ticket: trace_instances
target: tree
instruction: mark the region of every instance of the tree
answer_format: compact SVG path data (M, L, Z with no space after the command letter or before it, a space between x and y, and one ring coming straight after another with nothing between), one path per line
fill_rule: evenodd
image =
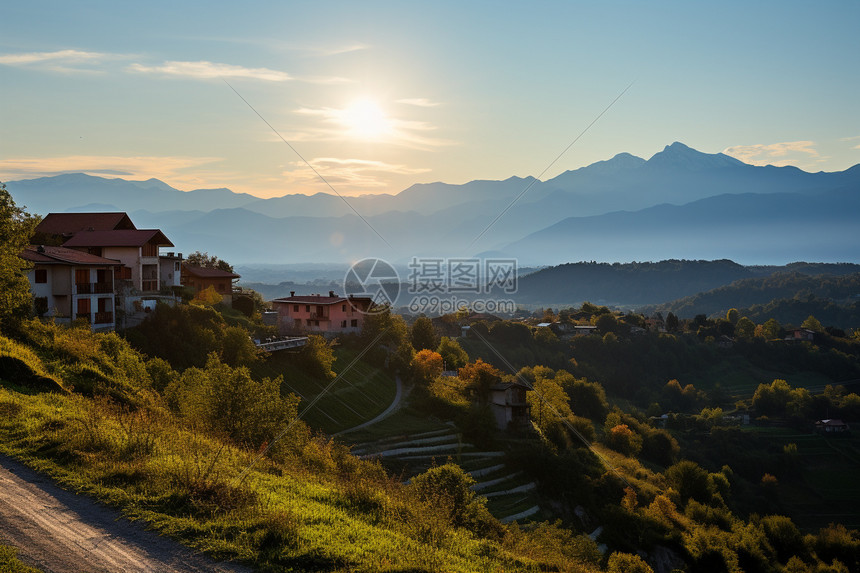
M38 219L17 206L3 183L0 183L0 330L6 331L30 314L33 304L29 282L26 275L28 264L19 256L29 243Z
M679 327L679 321L677 316L673 313L669 312L666 318L665 325L666 330L671 333L677 331Z
M480 402L486 401L489 396L490 388L502 381L502 372L489 364L479 359L474 363L468 364L459 370L458 376L466 385L470 389L475 392Z
M232 265L214 255L210 255L206 252L195 251L189 255L184 261L191 266L217 269L232 273L234 270Z
M737 324L740 318L740 314L737 308L732 308L727 311L726 319L734 325L738 325Z
M712 499L711 483L708 472L693 461L687 460L683 460L668 468L665 473L670 482L679 493L683 501L685 501L691 498L703 503L707 503Z
M801 325L801 328L808 329L817 332L823 332L824 329L820 321L816 319L813 315L809 315L803 322Z
M611 314L602 314L592 318L592 322L600 334L605 334L616 331L618 327L617 319Z
M469 356L456 340L443 336L436 351L442 356L443 362L443 368L450 370L456 370L466 365L469 360Z
M607 563L607 572L612 573L653 573L653 569L638 555L616 552L611 554Z
M425 350L435 350L439 344L439 338L434 325L430 319L425 316L419 316L413 324L411 330L411 335L412 345L416 351Z
M416 353L411 365L413 375L416 380L427 382L431 381L440 376L443 370L443 360L440 354L432 350L424 349Z
M739 338L750 340L754 337L756 325L748 317L741 317L738 321L735 327L735 335Z
M190 303L203 306L213 306L223 301L223 298L221 294L217 292L213 285L210 286L198 292Z
M778 338L781 330L781 325L776 319L772 318L766 321L762 326L762 334L766 339L770 340Z

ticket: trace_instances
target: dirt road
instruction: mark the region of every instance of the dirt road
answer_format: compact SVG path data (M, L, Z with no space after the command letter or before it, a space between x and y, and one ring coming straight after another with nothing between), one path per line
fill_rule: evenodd
M50 573L109 572L251 572L246 568L231 564L218 563L167 538L161 537L121 517L118 512L85 497L64 491L47 478L0 454L0 542L17 547L21 561Z

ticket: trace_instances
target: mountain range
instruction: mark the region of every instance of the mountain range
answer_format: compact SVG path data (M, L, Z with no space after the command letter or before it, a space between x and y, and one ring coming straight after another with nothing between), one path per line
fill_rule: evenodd
M671 259L729 259L746 264L779 264L799 260L860 262L860 164L837 173L809 173L793 167L753 166L723 154L706 154L676 142L647 160L625 153L541 182L531 177L492 181L480 180L458 185L442 183L416 184L396 194L341 198L333 194L287 195L267 200L221 188L180 191L156 179L131 181L74 174L6 182L16 202L34 213L73 211L127 211L139 228L161 228L181 252L207 251L235 264L342 263L373 256L401 265L414 257L516 257L521 265L546 265L585 260L625 261Z

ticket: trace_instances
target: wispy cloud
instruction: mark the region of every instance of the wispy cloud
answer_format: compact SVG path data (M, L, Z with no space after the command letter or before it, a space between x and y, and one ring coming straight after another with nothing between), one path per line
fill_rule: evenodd
M146 73L193 78L198 79L227 78L231 79L242 78L279 82L288 81L294 79L286 72L264 68L252 68L229 64L204 61L167 61L160 65L150 66L138 63L131 64L127 70L138 73Z
M723 153L749 164L761 166L766 165L782 166L804 164L808 164L812 159L821 157L819 153L815 148L813 141L794 141L768 144L742 145L726 148Z
M129 55L66 49L49 52L31 52L7 54L0 55L0 65L19 67L26 67L46 71L65 73L101 73L101 70L93 68L107 61L125 59L133 57Z
M405 98L396 100L396 103L404 104L409 105L421 107L435 107L441 105L439 102L434 102L426 98Z
M319 157L309 161L310 165L335 187L371 189L386 188L389 184L384 175L411 175L425 173L432 170L425 168L414 168L400 164L393 164L380 161L348 158ZM290 164L296 168L282 173L290 182L299 183L314 183L318 181L318 177L310 167L302 162L295 162Z
M356 106L341 108L324 107L320 108L305 107L294 110L297 114L311 118L318 118L321 124L292 134L287 138L297 141L341 141L345 139L364 140L416 149L430 150L445 146L457 145L456 141L432 136L431 133L437 130L436 126L428 122L401 118L389 115L381 111L371 114L376 116L371 121L378 122L378 126L368 126L370 120L356 115ZM373 131L373 137L367 137L367 131Z

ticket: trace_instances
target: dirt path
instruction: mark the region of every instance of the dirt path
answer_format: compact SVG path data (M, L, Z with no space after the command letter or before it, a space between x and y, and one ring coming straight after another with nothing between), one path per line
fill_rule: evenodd
M348 429L337 432L333 435L337 436L352 432L375 424L386 418L398 409L400 408L402 401L408 393L408 391L404 392L403 384L400 377L398 375L395 379L396 387L396 391L395 396L392 402L382 413L370 420Z
M0 542L17 547L21 560L48 573L109 572L248 572L252 570L231 564L218 563L167 538L161 537L121 517L118 512L83 496L70 493L58 487L48 478L7 457L0 455Z

